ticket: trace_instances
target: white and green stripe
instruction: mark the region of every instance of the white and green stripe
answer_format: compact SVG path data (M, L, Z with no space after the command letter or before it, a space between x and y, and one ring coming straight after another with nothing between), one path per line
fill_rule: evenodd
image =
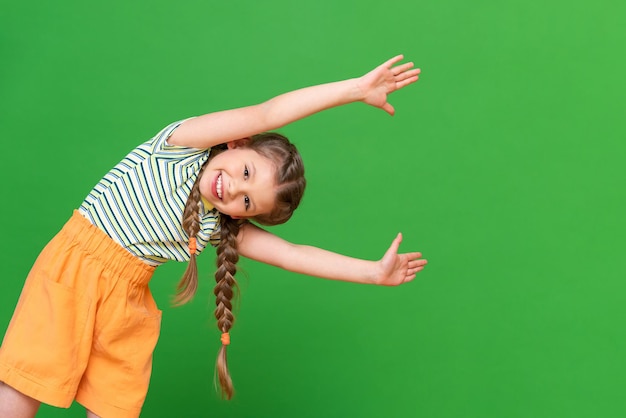
M108 173L102 179L92 190L82 204L79 210L85 217L108 234L114 240L133 254L152 265L158 265L169 260L188 261L190 256L187 246L188 238L181 225L182 215L187 198L200 169L208 157L209 150L204 150L168 145L167 140L172 133L183 121L179 121L169 125L153 138L132 151ZM215 210L207 211L201 210L201 228L197 237L197 248L199 254L208 244L216 245L219 241L219 213Z

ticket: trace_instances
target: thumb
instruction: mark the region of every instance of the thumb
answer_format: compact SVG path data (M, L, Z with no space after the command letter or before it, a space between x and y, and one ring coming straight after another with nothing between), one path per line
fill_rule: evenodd
M402 241L402 235L403 234L399 233L397 235L392 242L392 243L388 251L388 253L392 252L397 254L398 252L399 247Z
M383 110L392 116L395 114L395 110L394 108L390 103L386 102L382 107Z

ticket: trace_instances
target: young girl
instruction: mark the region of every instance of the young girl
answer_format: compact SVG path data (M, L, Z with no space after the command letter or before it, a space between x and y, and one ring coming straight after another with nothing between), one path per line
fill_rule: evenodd
M303 162L294 146L283 136L273 133L261 134L325 109L361 100L394 115L386 95L417 81L419 72L412 63L398 64L404 57L396 56L362 77L310 87L283 94L258 105L204 115L171 124L147 142L136 148L98 183L77 211L40 254L28 277L0 351L0 417L33 417L41 402L67 408L74 398L87 408L88 417L138 417L148 388L153 352L159 333L161 315L147 286L156 266L168 260L189 261L188 267L178 287L175 303L188 303L197 289L196 256L209 244L217 246L216 303L215 317L223 337L217 365L220 387L228 399L234 392L226 364L226 350L234 318L231 304L239 255L295 272L329 279L394 286L412 280L426 263L417 252L398 254L401 236L397 236L381 260L375 262L352 258L309 246L291 244L253 224L275 225L288 221L301 200L305 186Z

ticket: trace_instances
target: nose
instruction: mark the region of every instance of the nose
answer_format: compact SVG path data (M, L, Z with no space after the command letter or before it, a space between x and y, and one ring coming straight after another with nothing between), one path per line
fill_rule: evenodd
M231 198L235 197L244 192L243 187L243 185L238 180L231 178L228 185L228 192L231 197Z

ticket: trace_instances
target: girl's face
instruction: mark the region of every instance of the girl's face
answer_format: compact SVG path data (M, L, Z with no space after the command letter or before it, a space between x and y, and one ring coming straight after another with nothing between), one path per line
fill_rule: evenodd
M276 168L273 162L255 151L244 147L234 147L220 153L213 157L208 163L200 180L199 189L202 196L220 212L228 215L235 219L250 218L260 214L270 213L273 209L276 195L275 188Z

